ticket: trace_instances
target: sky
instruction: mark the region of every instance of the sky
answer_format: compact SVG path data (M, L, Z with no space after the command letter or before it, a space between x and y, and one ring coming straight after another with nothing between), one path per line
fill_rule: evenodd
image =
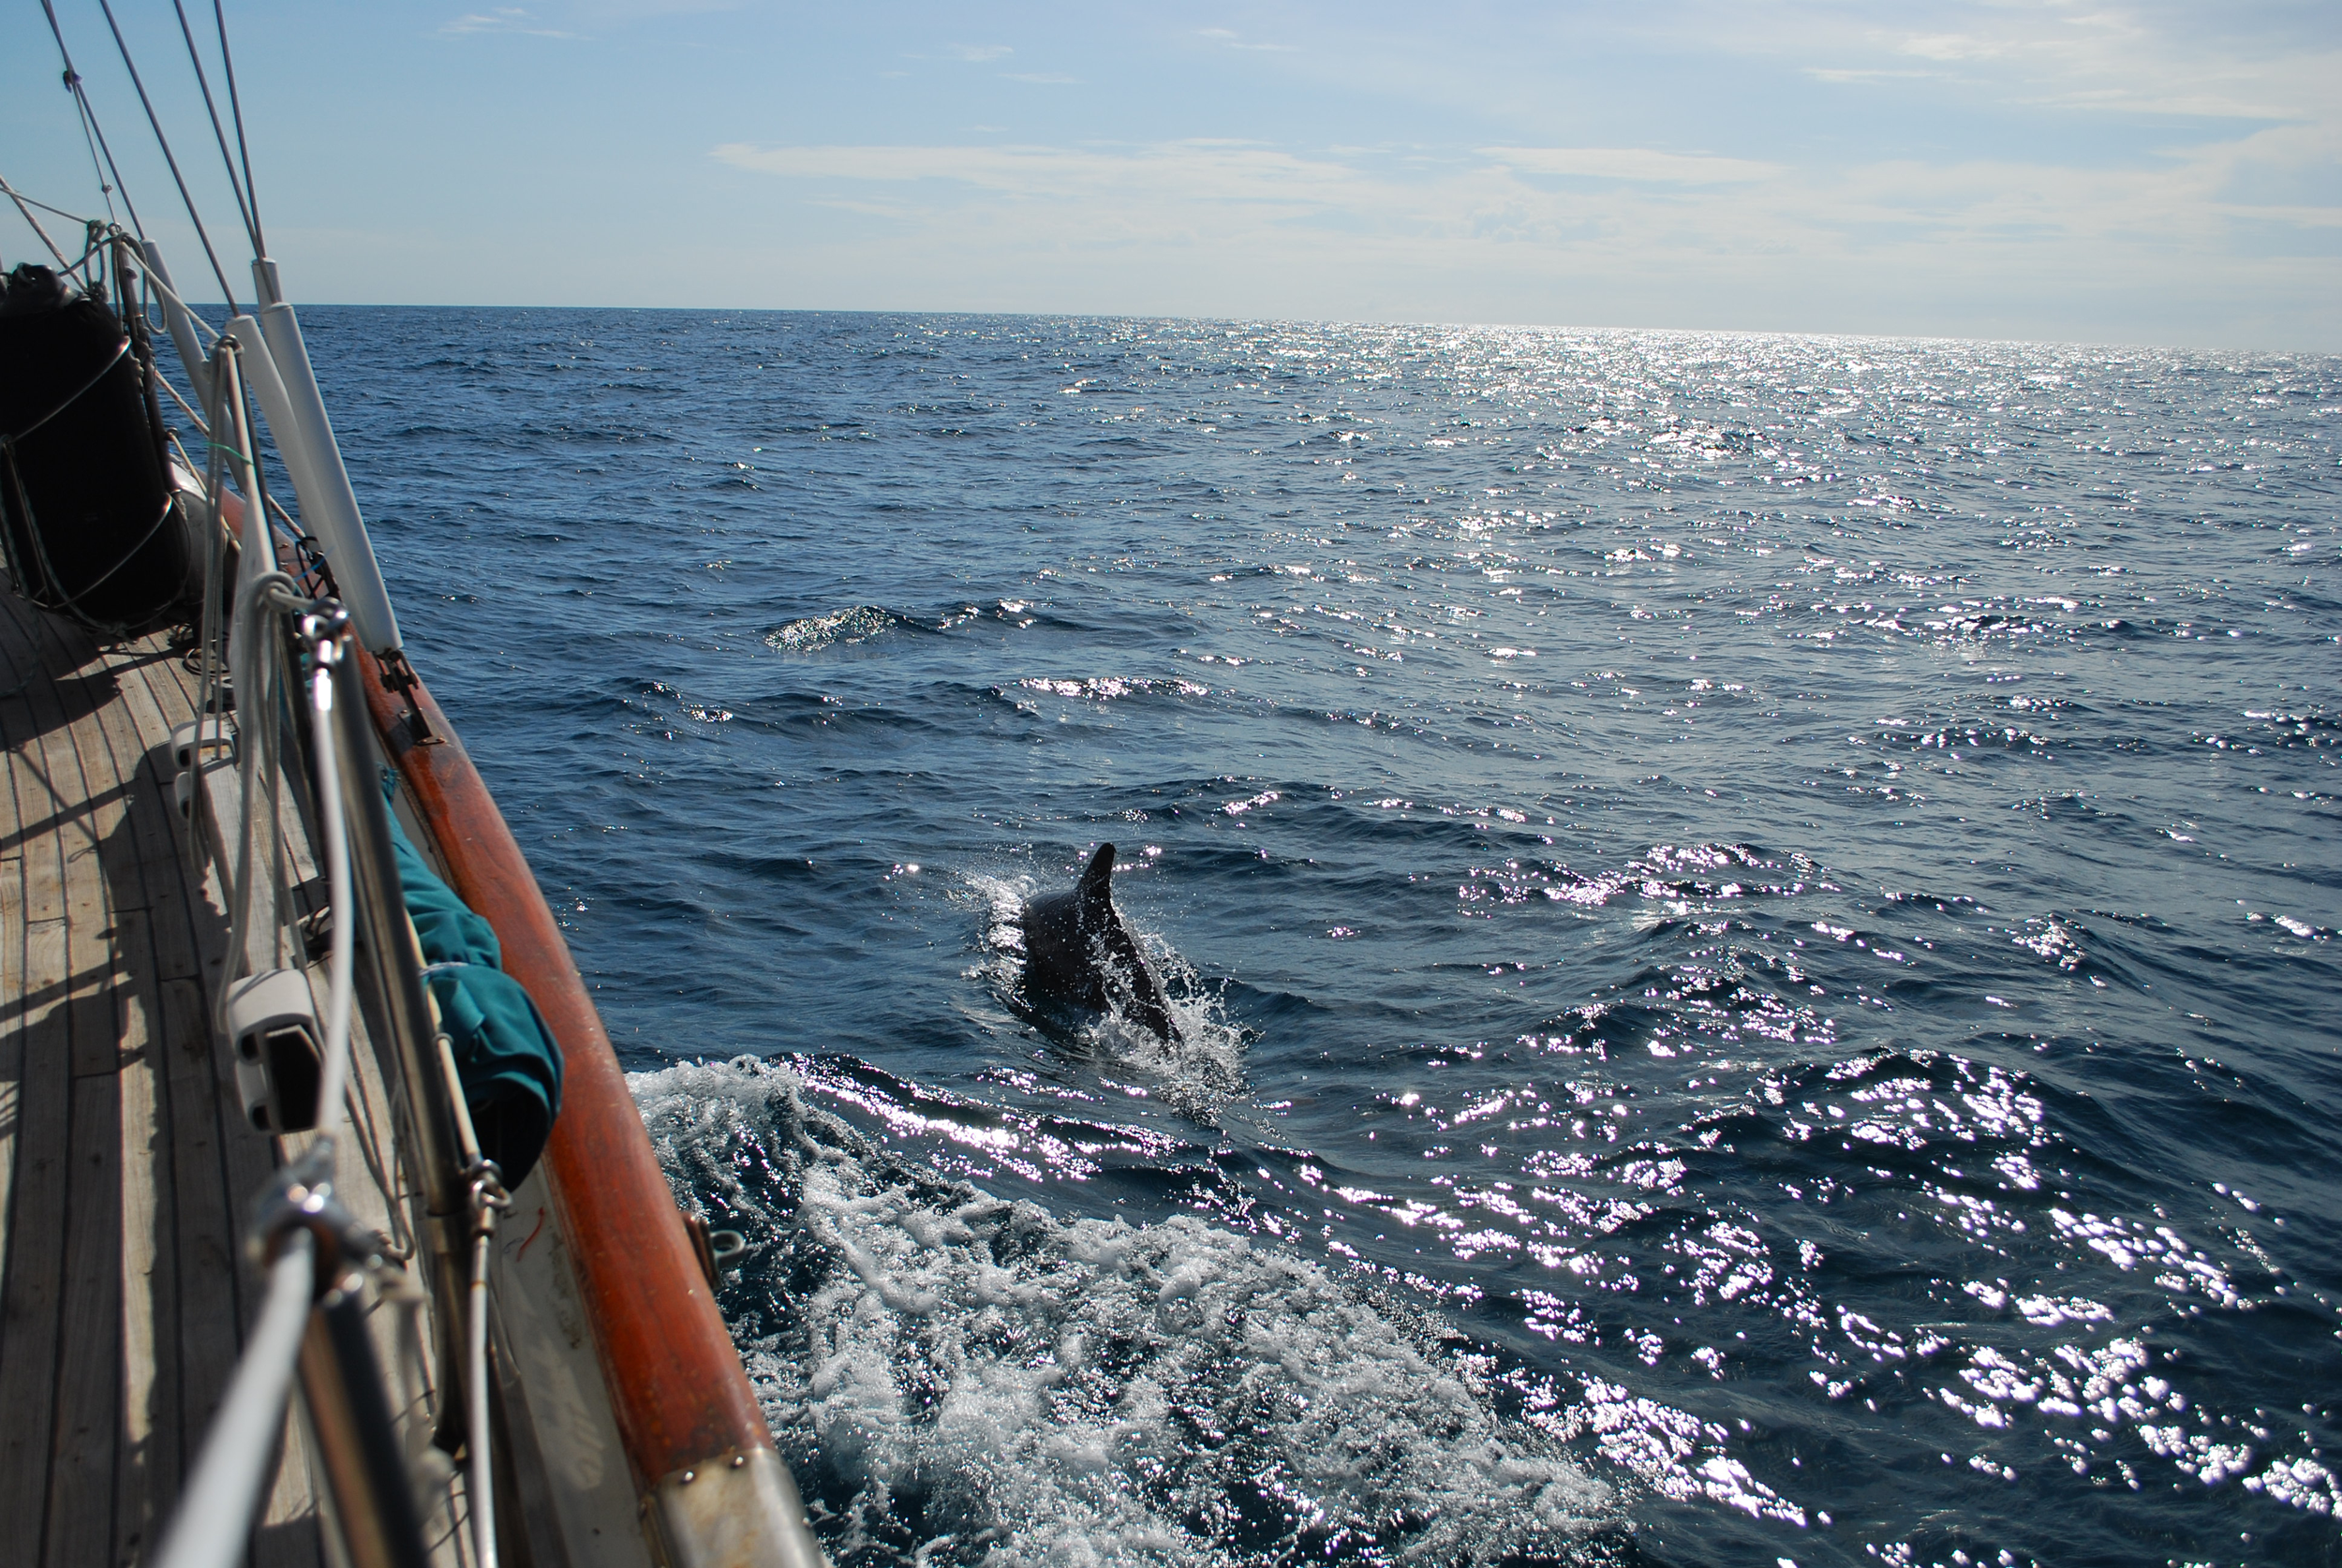
M228 7L263 231L295 301L1047 313L1775 331L2342 351L2342 0L2116 3L2020 0L1220 5L762 4L754 0L534 0L529 6L271 0ZM23 193L82 214L103 207L40 7L19 2L0 19L0 175ZM191 295L219 295L95 0L55 0L61 25L140 214ZM113 0L114 10L238 295L249 293L246 244L170 4ZM0 209L0 260L42 254L16 214ZM220 91L209 6L188 5Z

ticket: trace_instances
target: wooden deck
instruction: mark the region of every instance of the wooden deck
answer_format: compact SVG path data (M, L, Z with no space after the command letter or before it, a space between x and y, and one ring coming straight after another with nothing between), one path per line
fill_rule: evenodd
M136 1563L151 1554L233 1368L258 1296L239 1244L243 1208L276 1163L276 1146L245 1122L227 1051L215 1047L206 1005L230 935L217 895L186 851L172 792L171 727L193 717L195 680L159 636L103 650L85 633L0 591L0 734L8 761L0 797L0 1534L8 1561L63 1568ZM252 1561L268 1566L322 1562L302 1445L289 1442Z

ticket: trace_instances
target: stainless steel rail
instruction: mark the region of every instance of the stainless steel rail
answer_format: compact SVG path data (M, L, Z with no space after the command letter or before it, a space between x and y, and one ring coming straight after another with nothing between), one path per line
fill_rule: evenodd
M313 1242L304 1232L292 1237L269 1269L266 1301L197 1463L186 1478L183 1500L149 1568L231 1568L243 1559L265 1478L274 1465L294 1361L306 1333L314 1279Z
M398 1087L400 1164L422 1196L423 1270L438 1325L441 1445L484 1451L487 1432L467 1430L465 1415L493 1390L456 1353L466 1317L474 1206L456 1135L458 1092L438 1071L437 1033L394 864L390 819L375 777L380 754L356 670L356 641L338 601L302 599L275 567L261 507L245 506L230 643L238 674L239 817L213 852L234 886L238 932L302 949L273 877L262 870L289 824L280 815L280 789L328 870L333 956L317 1142L267 1195L248 1240L270 1280L269 1308L240 1362L230 1399L213 1427L157 1561L167 1568L222 1568L241 1556L278 1443L295 1361L343 1557L356 1568L420 1568L427 1561L414 1486L365 1319L366 1279L398 1270L334 1198L330 1178L348 1063L353 989L364 989L370 1039ZM230 340L211 366L223 453L256 499L258 455L245 409L240 351ZM221 667L208 594L203 658L206 675ZM249 960L241 939L230 955L231 982Z

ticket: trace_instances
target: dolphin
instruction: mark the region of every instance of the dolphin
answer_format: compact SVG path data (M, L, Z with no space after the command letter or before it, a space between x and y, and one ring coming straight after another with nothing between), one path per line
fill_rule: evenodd
M1054 997L1101 1013L1109 1009L1109 974L1123 1000L1123 1015L1170 1044L1180 1039L1158 983L1147 966L1140 948L1113 906L1110 884L1116 851L1113 843L1101 844L1072 889L1030 899L1023 911L1024 983L1028 995Z

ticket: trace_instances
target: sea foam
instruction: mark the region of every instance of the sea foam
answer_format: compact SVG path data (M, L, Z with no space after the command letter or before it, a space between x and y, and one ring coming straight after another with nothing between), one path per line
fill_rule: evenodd
M1540 1431L1499 1413L1487 1388L1426 1318L1312 1262L1184 1215L1149 1225L1055 1215L925 1175L807 1102L787 1068L748 1059L633 1074L632 1088L681 1201L748 1236L749 1253L726 1280L723 1301L764 1409L838 1564L918 1562L1208 1564L1316 1561L1458 1564L1606 1560L1620 1544L1614 1497Z

